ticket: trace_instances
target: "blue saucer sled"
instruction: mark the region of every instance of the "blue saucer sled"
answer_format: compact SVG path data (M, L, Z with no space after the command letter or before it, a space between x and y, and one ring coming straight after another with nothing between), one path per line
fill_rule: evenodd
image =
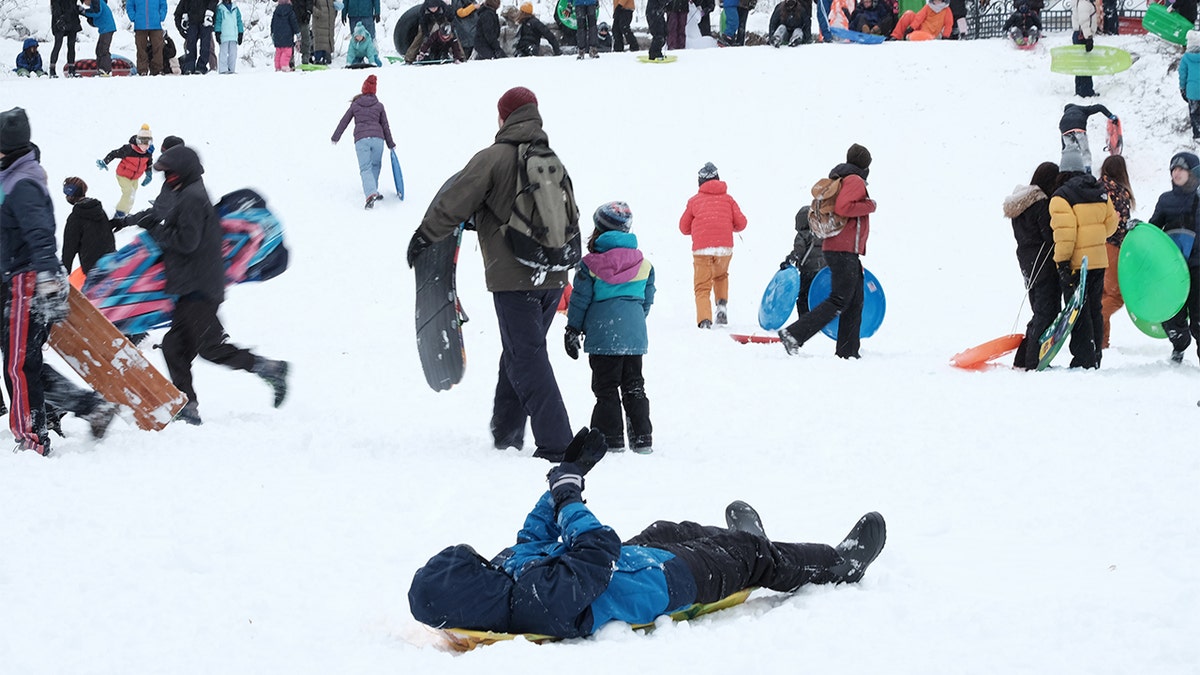
M872 337L881 325L886 311L886 298L881 285L877 278L868 270L864 268L862 321L860 327L860 338ZM832 275L828 267L821 270L814 279L809 290L808 303L810 310L829 297L831 290L831 281ZM836 317L821 330L825 335L836 341L839 321Z
M798 270L792 265L778 271L769 282L761 300L758 315L759 326L765 330L775 331L781 328L787 321L796 305L799 294L800 278Z

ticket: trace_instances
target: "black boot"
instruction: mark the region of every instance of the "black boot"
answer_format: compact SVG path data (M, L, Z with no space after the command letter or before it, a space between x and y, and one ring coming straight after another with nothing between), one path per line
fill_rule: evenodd
M286 361L265 359L256 356L252 371L270 385L274 391L274 407L279 409L287 395L287 383L286 379L289 371L289 365Z
M202 420L198 411L198 403L189 400L176 416L175 419L193 426L198 426L202 425Z
M841 562L829 569L833 583L853 583L860 580L868 567L878 555L884 546L886 539L886 526L883 518L878 512L870 512L862 517L846 537L835 549L841 557Z
M740 499L731 503L726 507L725 514L727 529L734 531L747 532L764 539L768 538L764 530L759 515L753 507Z

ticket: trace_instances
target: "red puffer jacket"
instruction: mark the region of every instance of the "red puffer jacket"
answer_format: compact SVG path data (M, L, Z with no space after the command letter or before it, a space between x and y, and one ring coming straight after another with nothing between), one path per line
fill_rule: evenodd
M870 227L869 214L876 210L876 203L868 195L865 181L857 174L844 175L834 208L835 213L848 219L845 228L836 235L824 240L822 247L823 252L850 252L865 256Z
M727 194L727 186L725 182L713 179L700 185L698 193L690 199L678 225L681 232L692 237L692 251L720 247L732 248L734 243L732 234L746 229L747 220L734 199Z

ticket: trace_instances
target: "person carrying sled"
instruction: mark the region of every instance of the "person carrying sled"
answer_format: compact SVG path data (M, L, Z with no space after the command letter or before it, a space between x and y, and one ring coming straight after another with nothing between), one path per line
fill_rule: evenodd
M1062 154L1059 165L1080 166L1082 171L1092 173L1092 157L1087 132L1087 121L1090 116L1099 113L1103 114L1111 123L1117 123L1120 119L1102 104L1085 106L1069 103L1064 106L1064 110L1059 124Z
M1038 42L1042 29L1040 11L1043 5L1042 0L1019 0L1014 11L1003 26L1002 31L1019 46L1032 45Z
M351 66L364 64L369 66L382 67L382 63L379 57L374 40L363 24L359 23L355 27L347 50L346 65Z
M549 43L554 56L561 56L562 52L559 42L553 34L534 14L534 9L531 2L526 1L521 4L517 18L518 26L514 51L514 55L520 57L541 55L541 43L543 39Z
M140 179L143 186L149 185L152 179L152 169L154 148L152 134L148 124L143 124L136 134L130 138L128 143L111 151L102 159L95 160L98 168L107 171L109 162L120 159L116 171L116 176L122 195L116 206L114 217L120 218L130 212L136 196Z
M811 42L811 1L785 0L775 6L770 18L768 32L771 46L778 48L783 45L794 46Z
M737 500L726 508L726 527L706 526L691 521L675 522L658 520L624 543L613 529L602 524L582 500L586 474L604 454L602 435L596 430L583 430L572 443L589 446L569 453L573 460L555 466L547 476L549 490L542 494L527 517L513 544L488 561L467 544L446 547L415 572L407 597L413 618L434 628L459 628L571 638L590 636L612 620L641 625L697 603L711 603L748 588L759 587L787 593L809 584L858 583L886 544L886 523L876 511L862 516L839 545L775 542L767 538L756 510Z
M1131 209L1136 207L1136 200L1133 194L1125 160L1121 155L1112 155L1105 159L1101 166L1100 181L1116 211L1118 216L1118 230L1105 241L1110 265L1119 259L1120 248L1129 229ZM1125 304L1120 290L1118 275L1114 272L1105 275L1105 279L1102 300L1103 336L1101 343L1102 349L1107 349L1109 345L1111 316Z
M894 28L896 19L891 6L890 0L860 0L856 4L855 8L848 18L849 29L858 32L875 35L888 36Z
M1180 364L1194 337L1200 349L1200 250L1196 238L1200 233L1200 199L1197 192L1200 187L1200 157L1190 152L1181 152L1174 155L1170 161L1171 189L1160 196L1149 222L1170 234L1179 246L1188 264L1190 279L1188 295L1184 305L1176 315L1163 322L1163 327L1172 345L1171 361Z
M362 188L365 198L364 208L373 208L375 202L384 199L378 190L378 181L382 166L383 149L385 145L390 149L395 148L385 107L377 97L377 77L371 74L364 81L360 93L352 98L350 105L339 122L331 138L331 142L336 145L349 124L353 119L355 146Z
M87 196L88 185L80 178L72 176L63 181L63 190L66 200L74 208L67 219L63 234L62 259L66 272L71 273L75 256L79 256L79 264L86 275L100 258L116 250L115 241L109 219L100 201Z
M811 285L816 276L826 265L821 247L822 241L813 234L809 222L810 207L806 205L799 210L795 218L795 235L793 249L780 264L780 271L795 266L799 272L800 284L796 305L798 317L808 313L808 296Z
M865 254L870 231L870 214L876 211L876 202L869 197L866 181L872 158L867 148L856 143L848 149L845 162L834 167L828 175L828 179L842 179L835 198L834 213L847 220L842 230L822 241L822 252L831 274L831 291L829 297L791 324L778 332L782 344L789 355L796 355L804 344L834 318L839 317L835 354L841 359L860 358L860 332L863 303L863 268L859 257Z
M47 456L51 451L46 408L73 413L89 422L94 438L102 437L118 409L94 392L81 389L43 362L42 354L51 326L67 319L69 286L66 271L56 254L55 219L46 174L40 163L40 150L32 143L30 121L22 108L16 108L0 113L0 195L5 195L0 205L0 349L3 354L4 380L11 404L8 423L19 449Z
M223 230L202 178L204 170L198 155L192 148L181 144L164 151L153 167L164 174L164 181L174 193L173 201L165 214L153 207L128 217L125 221L145 229L161 250L166 279L165 292L177 297L170 326L161 344L170 377L175 386L189 398L177 418L189 424L202 424L191 368L196 357L233 369L251 372L266 382L274 392L273 407L280 408L286 397L289 365L286 361L266 359L230 342L217 313L224 300L225 268L222 253Z
M613 451L623 451L625 447L625 429L629 428L629 446L636 454L652 453L652 427L642 371L642 360L648 349L646 320L655 295L654 268L638 249L636 236L631 233L632 215L628 205L619 201L602 204L593 214L595 230L588 242L588 251L576 270L564 337L567 356L578 359L581 339L592 371L591 387L596 399L590 423L603 434L608 448Z
M903 40L916 39L910 34L921 33L927 35L926 39L948 39L951 35L954 23L953 14L948 3L943 0L927 0L927 4L922 7L918 12L907 11L901 16L891 34L891 38L895 40Z
M1003 204L1003 213L1011 222L1017 244L1016 255L1028 295L1032 316L1026 327L1025 335L1017 350L1013 367L1024 370L1036 370L1040 357L1040 337L1053 322L1061 310L1061 290L1058 276L1051 262L1055 245L1049 210L1049 200L1054 191L1060 167L1052 162L1043 162L1036 168L1028 185L1019 185Z
M47 75L43 68L43 61L38 49L38 41L34 38L30 37L23 40L22 50L17 56L15 62L16 67L13 70L18 76L27 77L34 75L41 77Z
M463 222L474 221L483 260L487 288L493 295L502 347L490 426L496 450L523 447L527 419L530 423L537 448L533 456L559 462L572 437L570 423L548 354L546 339L567 280L567 272L534 268L519 260L505 233L517 201L520 165L518 151L520 144L550 148L535 94L525 87L513 87L501 96L497 104L499 128L493 144L477 153L434 199L409 243L407 258L410 269L431 244L452 235ZM569 176L565 175L560 184L569 217L578 213Z
M710 329L714 322L712 302L715 296L715 324L726 325L729 291L728 271L733 252L733 234L744 230L748 222L735 199L728 194L726 182L720 180L717 168L709 161L698 172L698 193L690 198L678 224L681 233L691 237L694 273L694 290L697 326L701 329Z
M483 0L476 11L477 21L475 30L474 47L475 59L480 60L488 60L502 58L507 56L500 44L501 27L497 11L500 6L500 0Z
M1079 0L1073 3L1071 17L1072 43L1078 45L1084 45L1085 51L1090 53L1094 47L1094 37L1097 31L1100 13L1097 9L1096 4L1087 0ZM1099 96L1094 88L1092 76L1075 76L1075 95L1086 98Z
M1118 216L1103 186L1078 162L1078 158L1065 156L1059 167L1058 186L1050 200L1049 206L1054 242L1053 256L1065 304L1069 301L1079 283L1083 259L1087 257L1087 270L1083 305L1070 336L1069 348L1072 355L1070 366L1074 368L1100 368L1102 353L1102 301L1105 273L1109 263L1105 241L1117 230Z

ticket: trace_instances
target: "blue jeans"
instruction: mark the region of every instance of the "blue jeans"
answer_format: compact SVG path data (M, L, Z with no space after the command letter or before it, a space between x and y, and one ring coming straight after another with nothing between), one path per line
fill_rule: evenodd
M375 137L370 137L355 141L355 147L364 196L368 197L378 192L378 180L382 165L383 150L386 142L381 138Z

